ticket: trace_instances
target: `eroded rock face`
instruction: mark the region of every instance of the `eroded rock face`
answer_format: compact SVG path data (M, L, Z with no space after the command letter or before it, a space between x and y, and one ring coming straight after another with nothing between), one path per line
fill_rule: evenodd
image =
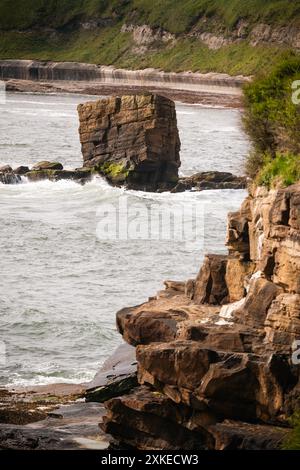
M193 299L195 303L204 304L219 304L226 303L228 295L227 285L225 281L227 262L227 256L217 255L207 255L201 268L198 276L195 282L194 295Z
M292 360L293 342L300 337L300 300L299 296L300 262L300 227L299 223L300 183L285 189L267 192L265 188L259 188L244 201L240 210L229 215L227 237L229 255L207 255L197 278L185 282L165 281L165 289L144 304L120 311L117 316L118 327L125 340L136 347L139 387L126 397L114 399L107 404L108 414L103 425L117 440L141 449L179 449L183 442L173 439L171 420L176 423L189 446L219 449L278 449L287 431L289 416L300 404L300 369ZM151 420L159 407L159 419L154 429ZM126 433L120 424L128 418L130 424ZM153 404L154 396L159 397L160 406ZM173 418L168 414L173 409Z
M180 143L177 126L175 105L173 101L161 96L148 94L150 95L133 95L104 98L97 101L83 104L78 106L80 125L79 131L85 167L95 167L111 184L118 185L125 184L130 188L146 190L171 189L178 182L178 169L180 165Z

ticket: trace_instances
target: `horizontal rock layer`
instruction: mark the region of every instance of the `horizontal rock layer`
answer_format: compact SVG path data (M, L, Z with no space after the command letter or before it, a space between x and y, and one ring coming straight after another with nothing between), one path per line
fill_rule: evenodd
M185 72L179 73L169 72L163 72L155 69L137 70L114 69L113 67L100 66L92 64L69 62L46 62L27 60L0 60L0 79L7 79L35 80L46 81L93 81L105 85L109 85L124 86L124 84L131 86L145 86L150 87L157 86L182 90L207 91L214 93L224 94L236 94L241 95L241 87L249 80L244 77L233 77L227 74L209 73L205 74Z
M85 167L93 167L112 184L116 185L125 184L128 188L145 190L170 189L177 183L178 177L180 143L177 125L175 105L173 101L158 95L132 95L106 98L93 102L89 102L78 106L80 125L79 131L84 163Z

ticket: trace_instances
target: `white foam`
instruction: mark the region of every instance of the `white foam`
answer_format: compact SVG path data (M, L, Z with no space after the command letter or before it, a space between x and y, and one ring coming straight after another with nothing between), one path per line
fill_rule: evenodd
M224 305L223 305L219 314L219 316L225 319L231 319L234 312L241 307L242 307L245 302L245 298L242 298L242 299L236 302L230 304Z

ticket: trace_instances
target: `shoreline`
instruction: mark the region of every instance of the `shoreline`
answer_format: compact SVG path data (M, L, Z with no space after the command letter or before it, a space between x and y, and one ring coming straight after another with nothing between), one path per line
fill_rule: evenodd
M39 82L29 80L9 79L5 80L7 92L26 93L51 94L77 94L95 96L106 96L140 94L148 92L161 95L174 101L192 105L201 105L205 107L233 109L243 109L242 99L241 95L219 94L219 93L171 89L156 87L150 87L142 85L138 86L127 85L105 85L101 83L93 82L66 82L60 81L56 82L44 81Z
M14 92L59 93L66 93L94 95L138 94L146 92L160 94L175 101L191 104L201 104L205 106L211 106L225 108L242 108L242 87L252 79L250 77L238 76L234 77L226 74L210 73L205 74L188 72L165 72L154 69L135 70L117 69L107 66L100 66L92 64L65 62L49 62L25 60L0 60L0 79L5 81L7 91Z

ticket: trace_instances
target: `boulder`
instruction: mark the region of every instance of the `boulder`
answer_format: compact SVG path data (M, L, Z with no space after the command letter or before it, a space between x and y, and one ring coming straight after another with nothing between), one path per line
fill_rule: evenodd
M253 279L253 280L250 284L250 288L242 307L234 312L235 318L241 322L254 327L263 327L264 323L266 319L268 310L272 302L282 291L280 287L273 283L263 278Z
M94 102L89 102L78 106L80 125L79 131L84 163L86 167L93 167L113 185L125 185L130 188L153 191L171 189L178 182L178 169L180 165L180 143L177 126L175 105L173 101L158 95L147 94L145 95L133 95L118 97L106 97Z
M9 165L5 165L1 167L0 168L0 173L6 174L7 173L12 173L13 171L11 166Z
M187 314L183 311L177 310L173 311L171 308L169 311L152 309L151 302L144 309L142 305L138 307L121 309L117 314L117 325L120 332L128 343L135 346L139 344L147 344L154 341L158 342L175 339L178 331L179 323L183 321L187 318Z
M63 166L61 163L57 162L42 161L40 162L39 162L34 165L33 164L32 170L63 170Z
M245 189L247 185L247 178L233 175L232 173L215 171L208 172L204 172L198 173L188 177L183 177L179 178L178 184L172 189L172 193L182 192L188 190L200 191L204 190L215 189Z
M20 176L24 175L30 171L29 167L25 166L20 166L13 170L13 171L15 175L22 175Z
M206 255L204 262L197 277L195 282L194 297L193 299L196 304L219 304L226 303L228 296L228 290L225 277L226 276L227 256L219 255Z
M0 183L5 184L9 184L9 185L13 184L17 184L21 182L21 177L18 175L16 175L12 172L4 171L6 172L0 172Z
M210 433L202 425L216 422L214 418L203 412L193 413L185 406L176 404L162 394L147 387L143 386L135 389L127 395L113 399L105 403L108 413L100 424L101 429L112 435L121 443L121 448L125 444L140 450L172 450L213 449L214 440Z
M138 375L140 383L148 382L152 380L154 385L156 380L163 384L174 386L192 391L200 386L202 380L212 363L220 359L215 351L203 348L199 342L177 340L176 342L153 344L146 346L137 346Z
M25 175L28 180L34 182L43 180L47 180L55 182L62 180L70 180L75 181L81 184L83 184L91 180L92 176L92 171L89 169L67 170L59 170L47 169L33 170L33 169L25 174Z

